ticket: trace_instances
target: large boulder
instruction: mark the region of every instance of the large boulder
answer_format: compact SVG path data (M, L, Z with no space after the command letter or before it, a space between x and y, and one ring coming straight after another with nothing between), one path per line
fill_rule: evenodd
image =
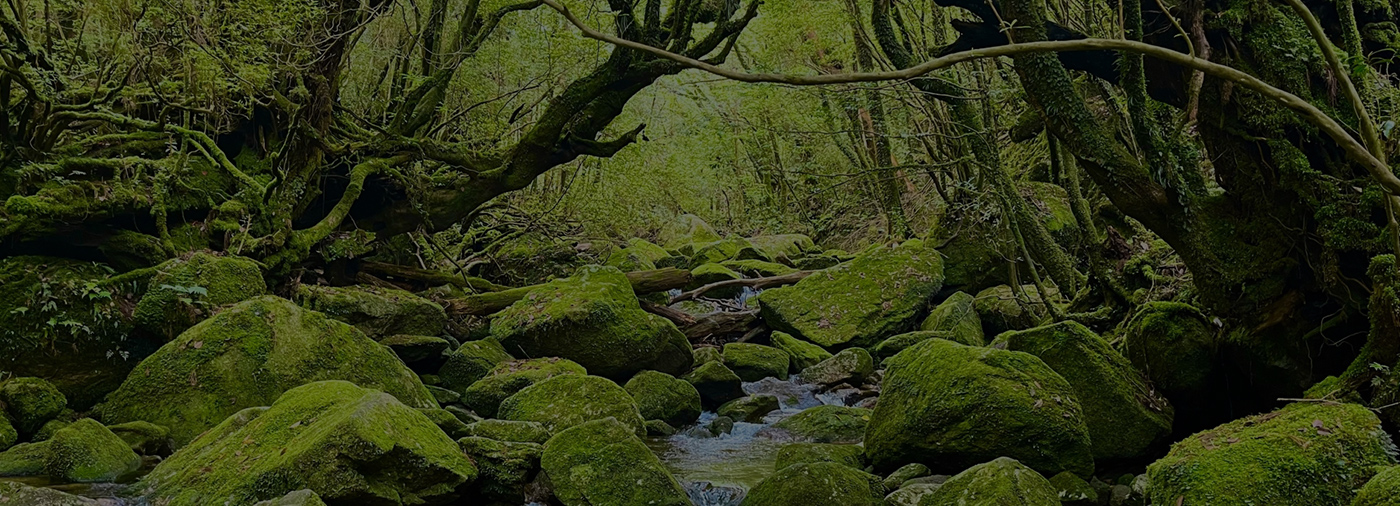
M593 420L612 417L641 435L645 434L644 421L635 402L625 390L606 378L574 374L559 375L536 383L505 399L499 407L498 415L499 419L539 422L553 433Z
M984 289L975 296L974 306L982 324L985 335L997 335L1008 330L1021 330L1035 327L1041 323L1040 317L1046 313L1047 309L1044 305L1037 289L1034 285L1023 285L1018 293L1014 288L1005 284Z
M447 321L445 310L436 303L405 291L371 286L331 287L315 285L301 285L296 294L296 302L309 309L321 312L333 318L353 325L372 339L378 339L396 334L405 334L435 336L442 334Z
M691 280L684 289L689 290L694 290L709 284L742 279L744 275L718 263L705 263L691 270ZM744 291L742 286L729 286L705 291L705 296L715 298L733 298L738 296Z
M141 458L120 438L95 420L85 418L72 423L58 430L48 439L41 442L20 444L0 454L0 476L34 476L43 475L57 481L85 483L113 481L120 477L136 471L141 466Z
M691 257L691 264L696 265L711 263L716 264L731 260L754 260L771 261L770 257L756 247L746 239L739 237L730 238L705 244L695 244L695 250Z
M1219 344L1217 334L1200 310L1186 304L1170 302L1152 302L1142 306L1126 326L1122 343L1122 351L1135 367L1147 374L1153 384L1175 402L1181 403L1207 395L1219 386L1217 359Z
M779 263L753 259L746 260L733 260L722 262L721 265L729 269L748 277L770 277L790 274L798 272L798 269Z
M946 339L972 346L980 346L986 344L981 320L974 307L975 297L964 292L959 291L950 296L932 310L928 317L924 319L920 326L921 331L937 331L946 332L950 334Z
M331 504L415 504L448 496L459 486L475 479L478 471L458 446L425 415L388 394L342 381L319 381L288 390L268 408L247 410L231 416L161 463L132 488L152 503L173 506L218 504L245 505L277 498L295 490L310 489Z
M111 424L141 420L167 427L176 446L181 446L242 408L270 405L288 390L313 381L339 379L387 392L413 407L439 407L416 374L407 368L389 349L373 341L353 327L274 296L263 296L240 303L194 326L141 363L99 409L103 420Z
M779 448L775 458L774 470L779 470L792 465L820 462L833 462L849 466L854 469L863 470L866 466L863 446L851 444L812 443L788 443Z
M872 414L871 410L860 408L831 405L823 405L806 409L775 423L769 427L762 430L761 434L777 439L785 439L804 442L829 443L860 443L864 437Z
M463 452L480 468L480 477L471 487L469 494L487 500L489 504L506 504L513 505L526 503L525 490L528 484L534 479L540 468L540 461L543 451L543 445L539 443L499 441L482 437L465 437L457 441Z
M157 267L157 273L150 282L150 288L141 298L134 311L134 321L146 330L164 335L168 338L178 335L220 307L265 294L267 290L260 267L251 259L234 256L224 256L207 252L198 252L181 258L169 260Z
M766 415L780 408L780 403L777 396L770 394L755 394L730 401L719 407L715 412L721 417L726 417L736 422L761 423Z
M678 427L694 423L701 414L701 397L697 389L688 382L664 373L653 371L642 371L634 376L624 385L624 389L633 397L644 420L661 420L674 427Z
M450 353L438 373L443 387L460 393L473 384L487 375L499 364L513 359L495 339L488 339L464 342L456 351Z
M1037 357L1026 353L968 346L933 338L909 348L888 360L880 397L870 421L865 443L873 464L879 469L891 469L913 462L923 463L936 472L952 473L1003 456L1011 457L1038 471L1051 475L1068 470L1087 477L1094 468L1088 431L1072 386Z
M0 452L14 445L18 440L18 432L13 426L6 416L0 415Z
M538 382L563 374L587 374L585 368L569 360L550 357L546 358L502 362L492 369L487 375L464 390L461 400L463 404L475 411L478 415L489 418L496 416L501 402L523 389Z
M62 413L67 406L66 396L50 383L40 378L28 377L21 377L7 380L0 384L0 407L13 420L14 428L20 435L31 436L36 433L48 422Z
M1104 340L1091 330L1074 321L1067 321L1023 331L1001 334L993 343L991 347L1029 353L1038 357L1069 382L1082 408L1084 420L1089 432L1094 459L1130 459L1144 456L1171 434L1173 413L1171 405L1147 383L1142 374Z
M637 437L633 428L612 418L605 418L581 424L559 432L545 444L541 464L554 488L555 495L565 506L618 505L687 506L692 504L683 489L651 450Z
M814 344L794 337L789 334L779 331L773 331L770 336L770 340L773 346L789 354L790 370L794 372L798 372L817 364L833 356L832 353Z
M1351 503L1351 506L1400 506L1400 466L1390 466L1379 472L1360 489Z
M713 361L703 363L694 370L680 378L693 385L700 395L703 404L706 408L713 409L727 402L745 396L742 379L720 362Z
M1227 506L1271 504L1349 504L1358 490L1382 467L1395 464L1395 448L1376 415L1361 405L1321 402L1292 403L1277 411L1236 420L1192 436L1175 444L1167 455L1148 467L1148 495L1153 504L1206 504Z
M948 340L971 346L982 346L986 343L976 342L967 342L959 340L960 336L948 331L915 331L893 336L881 342L872 348L873 359L882 362L904 350L926 340L935 338Z
M772 327L830 349L873 346L884 338L910 330L917 324L917 319L943 284L943 263L937 251L916 239L895 247L881 247L860 256L851 262L816 273L791 286L767 290L757 296L761 317Z
M996 505L1001 506L1060 506L1061 502L1056 488L1042 475L1011 458L1002 457L989 462L974 466L952 477L936 490L919 501L920 506Z
M557 356L575 361L593 374L622 381L641 370L655 370L678 376L688 370L692 362L692 351L689 341L670 321L642 310L629 282L623 272L611 267L587 266L578 270L573 277L554 280L531 291L519 301L494 316L491 323L491 335L510 352L532 357Z
M831 462L816 462L791 465L780 469L750 490L740 506L874 506L883 504L883 490L879 478L841 463Z
M506 442L545 443L551 435L545 426L537 422L533 422L491 419L486 419L467 425L464 431L470 436Z
M806 383L829 387L842 383L846 383L855 386L860 386L866 379L874 374L875 368L873 359L869 352L861 348L848 348L821 362L802 371L800 378Z
M749 343L729 343L724 345L722 354L724 365L746 382L758 381L767 377L775 377L780 380L788 379L789 361L789 355L782 350L772 347Z
M808 254L819 252L819 248L810 237L802 234L778 234L776 235L762 235L749 238L750 242L761 251L776 261L784 260L791 262Z
M104 506L95 499L69 494L50 488L29 486L18 482L0 481L0 505L9 506Z
M690 214L683 214L663 227L658 235L659 242L665 249L672 250L677 249L686 244L701 243L707 243L721 240L720 236L713 227L696 215Z

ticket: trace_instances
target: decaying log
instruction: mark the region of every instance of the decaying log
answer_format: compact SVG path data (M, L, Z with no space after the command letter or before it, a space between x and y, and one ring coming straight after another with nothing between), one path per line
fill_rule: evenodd
M645 311L661 316L669 320L681 329L696 324L696 319L686 312L650 302L645 300L639 300L640 304Z
M704 316L691 325L683 329L683 332L692 343L713 335L746 332L753 323L758 319L756 310L741 312L719 312Z
M449 314L484 316L500 311L526 296L529 292L543 285L535 285L480 294L449 300L443 306ZM635 293L640 295L682 288L690 282L691 277L689 271L673 268L630 272L625 274Z
M683 293L671 298L670 304L676 303L697 298L710 291L722 288L739 286L760 289L793 284L817 271L800 271L793 273L777 276L758 278L728 280L711 283Z

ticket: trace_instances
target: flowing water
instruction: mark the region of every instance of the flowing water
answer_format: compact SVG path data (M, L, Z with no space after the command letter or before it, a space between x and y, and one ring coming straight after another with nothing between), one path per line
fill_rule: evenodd
M714 437L695 437L685 427L674 436L648 438L648 445L684 486L696 506L737 506L748 490L773 473L778 449L788 441L771 437L762 430L768 426L805 409L825 404L846 405L841 395L833 393L819 393L814 385L801 384L795 378L785 381L770 378L743 384L744 390L748 395L769 394L778 396L781 408L764 417L763 423L735 422L732 432ZM705 427L718 416L712 412L704 412L695 426Z

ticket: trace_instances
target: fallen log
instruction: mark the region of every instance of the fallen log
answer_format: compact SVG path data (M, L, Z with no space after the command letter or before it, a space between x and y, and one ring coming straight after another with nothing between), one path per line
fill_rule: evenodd
M671 298L668 303L672 304L697 298L710 291L728 287L748 287L756 290L795 283L818 271L801 271L793 273L777 276L758 278L728 280L711 283L683 293Z
M455 275L438 271L419 269L412 267L380 262L365 261L361 263L361 269L370 273L380 276L387 276L425 283L431 286L450 284L461 288L484 292L496 292L505 290L509 288L480 278L467 276Z
M686 312L650 302L646 300L639 300L643 310L663 317L669 320L681 329L696 324L695 318Z
M740 312L718 312L707 315L697 320L694 324L684 328L683 332L692 343L702 340L710 336L716 335L745 332L749 330L749 326L758 319L756 310Z
M492 314L508 307L542 285L529 286L473 295L447 300L443 307L449 314L483 316ZM681 288L687 285L691 279L690 272L674 268L666 268L646 271L637 271L626 273L628 280L636 294L641 295Z

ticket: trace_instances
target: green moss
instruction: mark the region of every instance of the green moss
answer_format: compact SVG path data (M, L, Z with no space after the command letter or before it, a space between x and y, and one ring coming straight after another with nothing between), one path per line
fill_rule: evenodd
M811 253L815 253L820 251L811 238L801 234L779 234L777 235L762 235L749 238L751 243L770 257L776 259L784 258L794 260Z
M687 244L719 241L721 238L712 226L699 217L692 214L683 214L662 228L658 236L659 242L665 249L672 250Z
M29 486L18 482L0 481L0 505L13 506L96 506L100 503L92 499L65 493L50 488Z
M615 419L600 419L581 424L558 433L545 444L541 465L554 487L555 494L565 506L582 506L608 504L624 505L687 506L691 504L685 492L660 461L635 434L634 428Z
M467 432L467 423L457 417L451 412L444 409L436 408L414 408L426 416L446 434L454 438L469 436Z
M244 407L269 405L288 390L313 380L340 379L385 391L414 407L438 407L415 373L411 372L393 353L347 324L301 308L287 300L269 295L242 302L193 327L140 363L125 382L99 409L104 421L114 423L142 420L168 427L175 445L182 445Z
M883 482L887 490L894 490L899 488L906 482L913 479L924 477L930 475L930 471L927 466L917 463L911 463L897 469L884 479Z
M56 387L43 379L30 377L22 377L8 380L0 384L0 404L13 420L15 428L21 435L33 435L47 422L58 416L67 407L67 399Z
M651 262L659 262L664 260L671 256L664 248L641 238L629 238L627 248L634 254L646 259Z
M773 328L802 338L827 348L870 347L886 337L911 330L931 299L941 288L943 280L943 263L937 251L925 246L921 241L913 240L893 248L881 247L862 255L851 262L809 276L792 286L767 290L757 297L762 318Z
M104 240L98 249L112 266L121 271L128 271L153 266L161 263L170 258L170 254L158 237L129 230L121 230Z
M1310 402L1291 404L1275 412L1240 419L1194 435L1174 445L1169 454L1148 467L1150 500L1155 504L1173 504L1181 499L1186 504L1242 505L1249 504L1347 504L1360 487L1377 472L1378 467L1394 464L1395 449L1375 414L1360 405Z
M220 307L265 294L267 290L259 265L251 259L201 252L162 263L151 281L150 288L137 304L134 314L134 321L144 329L172 337L184 331Z
M712 409L716 408L726 402L744 396L741 379L721 362L706 362L680 378L694 385L700 396L704 407Z
M722 354L725 365L744 381L757 381L767 377L775 377L781 380L786 380L788 376L789 364L789 357L787 353L777 348L749 343L730 343L724 345Z
M540 468L540 460L545 448L542 444L530 442L513 442L501 441L479 437L468 437L457 440L464 453L480 468L480 477L471 487L474 496L490 501L506 504L524 503L525 488L534 478Z
M781 331L774 331L770 336L770 340L773 346L789 354L790 368L791 372L798 372L817 364L833 356L832 353L814 344L801 340Z
M750 277L768 277L779 276L798 272L797 269L778 263L752 259L746 260L731 260L722 262L721 265L731 270Z
M1400 506L1400 466L1391 466L1383 469L1373 477L1360 489L1351 503L1351 506Z
M18 440L18 433L6 416L0 415L0 451L4 451L14 445Z
M1041 317L1047 311L1042 302L1038 291L1034 285L1023 285L1022 290L1028 300L1020 300L1009 285L1000 285L983 290L976 295L974 302L974 308L979 315L985 334L994 336L1004 331L1025 329L1037 326L1041 323Z
M0 454L0 477L11 476L38 476L44 474L44 467L48 457L51 442L46 441L35 443L19 443Z
M691 282L686 286L686 290L693 290L702 286L718 282L742 279L742 275L718 263L705 263L691 270ZM744 287L736 286L707 291L705 296L716 298L730 298L737 297L742 291Z
M1070 383L1083 411L1084 422L1088 429L1094 459L1131 459L1145 456L1171 433L1174 412L1170 404L1149 385L1142 374L1097 334L1077 322L1067 321L1023 331L1003 333L992 343L992 347L1029 353L1038 357Z
M696 243L696 250L691 256L691 265L701 265L709 263L718 263L731 260L755 260L768 261L772 260L767 254L757 248L745 238L734 237L705 244Z
M564 374L586 375L587 371L581 366L571 361L557 358L542 358L503 362L495 366L486 376L474 383L463 391L462 402L478 414L488 418L495 417L502 401L529 386L549 378Z
M130 448L126 442L95 420L83 418L57 431L49 442L49 454L45 464L45 473L53 478L71 482L97 482L114 481L119 477L138 470L142 459Z
M145 421L137 421L113 425L107 427L111 432L126 442L131 449L141 455L166 455L170 448L169 429Z
M1069 506L1093 506L1099 504L1099 495L1090 484L1080 477L1069 472L1062 472L1050 478L1049 482L1055 490L1062 505Z
M889 469L912 462L924 463L936 472L955 472L1000 456L1010 456L1039 471L1052 474L1068 470L1087 477L1093 469L1090 440L1081 409L1071 385L1037 357L1024 353L963 345L934 338L915 345L890 359L885 373L880 400L872 416L864 444L876 469Z
M501 403L498 414L500 419L539 422L553 433L593 420L614 417L640 435L645 435L643 420L633 399L620 387L606 378L573 374L565 374L536 383L507 398Z
M1019 189L1021 194L1031 206L1033 214L1039 216L1047 231L1062 245L1070 246L1079 244L1078 237L1079 233L1078 224L1069 203L1067 191L1059 185L1041 182L1020 182Z
M31 438L32 442L46 441L52 437L54 433L70 424L73 421L63 418L50 420L45 423Z
M627 272L656 269L657 267L653 260L644 252L633 250L631 247L614 249L611 253L603 265L617 268L622 271ZM663 255L664 258L670 255Z
M920 501L921 505L947 506L968 504L1043 506L1057 506L1061 504L1056 489L1042 475L1011 458L1003 457L974 466L952 477L934 492Z
M326 506L324 501L315 492L307 489L290 492L282 497L270 500L257 502L254 506Z
M1322 399L1361 404L1365 404L1358 393L1344 389L1344 382L1336 376L1327 376L1313 385L1305 391L1304 398L1311 399Z
M872 411L867 409L832 405L823 405L806 409L771 425L768 429L800 441L823 443L859 443L864 438L867 426L872 416Z
M488 419L469 424L466 429L468 434L474 437L485 438L505 442L544 443L549 439L550 435L549 431L543 424L536 422Z
M721 405L716 411L719 416L728 417L737 422L761 423L766 414L779 409L779 399L773 394L757 394L733 400Z
M693 363L696 367L709 362L723 362L723 357L719 348L708 346L701 346L693 349Z
M848 348L821 362L802 371L800 377L804 382L827 387L841 383L845 383L855 386L860 386L866 379L874 374L875 368L873 359L869 352L861 348Z
M461 392L488 374L496 365L513 359L495 339L487 339L465 342L454 352L449 354L447 359L438 373L443 387L454 391Z
M952 341L971 346L981 346L985 344L975 344L958 341L953 333L945 331L917 331L896 335L882 341L872 349L874 358L882 363L889 358L910 347L926 340L938 338Z
M980 346L985 345L982 323L974 307L975 298L964 292L956 292L938 305L920 325L920 331L941 331L950 333L947 339L971 346Z
M330 287L315 285L301 285L297 292L296 301L306 308L324 313L333 318L353 325L374 340L393 334L405 334L435 336L442 334L447 320L445 312L440 305L406 291L367 286L345 287Z
M831 462L841 464L862 471L866 466L863 448L859 445L849 444L814 443L791 443L782 446L777 452L774 469L779 470L793 465L822 462Z
M672 426L684 426L695 422L701 414L701 398L697 389L688 382L658 371L642 371L634 376L623 387L634 399L644 420L660 420Z
M644 425L648 436L655 437L668 437L676 434L679 431L674 427L664 421L655 419L647 420Z
M408 364L415 364L439 360L443 354L452 344L440 337L402 334L396 334L378 339L379 343L388 347L402 360Z
M1146 373L1154 385L1166 393L1169 398L1185 398L1199 395L1216 387L1213 380L1216 367L1217 341L1216 334L1199 310L1187 304L1167 302L1152 302L1144 305L1130 321L1124 333L1122 351L1135 367Z
M679 375L689 368L692 362L691 345L685 337L670 321L642 310L627 279L620 270L610 267L587 266L579 269L572 277L553 281L532 290L522 299L496 315L491 322L491 335L510 352L533 357L557 356L578 362L591 373L621 381L642 370L654 370Z
M132 488L153 502L171 506L204 505L212 502L242 504L275 498L295 490L310 489L331 503L419 503L448 495L457 487L476 478L478 471L457 445L424 414L399 402L394 396L341 381L319 381L290 389L267 409L234 414L161 463Z
M741 505L746 506L874 506L882 503L883 491L881 487L871 485L879 483L878 478L840 463L830 462L816 462L787 466L779 470L748 492Z

